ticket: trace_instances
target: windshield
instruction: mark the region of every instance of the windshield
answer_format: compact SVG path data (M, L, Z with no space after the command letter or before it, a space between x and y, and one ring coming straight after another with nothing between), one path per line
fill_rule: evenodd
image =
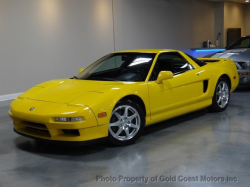
M146 78L148 74L149 70L156 55L155 53L112 53L98 60L83 71L83 72L76 76L76 78L84 80L92 80L113 81L132 81L134 82L145 81Z
M228 49L237 49L246 48L250 48L250 37L245 37L241 38L233 43L232 45L227 48Z

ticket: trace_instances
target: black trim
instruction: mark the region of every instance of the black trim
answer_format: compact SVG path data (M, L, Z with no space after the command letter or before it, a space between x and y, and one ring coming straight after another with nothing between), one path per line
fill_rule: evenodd
M65 141L51 140L40 138L35 137L18 132L15 128L12 130L18 134L23 136L37 140L40 140L46 142L58 144L65 145L77 146L81 146L95 144L107 141L107 137L91 140L85 141Z
M207 92L208 84L208 80L204 80L203 83L203 93L206 93Z
M201 67L207 64L208 63L204 63L209 61L210 60L206 61L202 60L204 61L202 61L187 54L186 54L188 57ZM219 60L218 59L218 61L219 61Z

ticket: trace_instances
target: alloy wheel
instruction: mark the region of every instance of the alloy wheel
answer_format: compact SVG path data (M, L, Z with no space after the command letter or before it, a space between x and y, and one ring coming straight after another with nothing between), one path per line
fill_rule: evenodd
M131 139L136 136L140 128L141 121L140 116L138 112L134 107L127 105L121 105L114 109L112 113L110 122L109 127L109 131L112 136L116 139L122 141L130 140Z
M225 108L227 105L229 101L229 89L227 83L223 81L222 81L217 85L216 92L216 99L217 103L220 108Z

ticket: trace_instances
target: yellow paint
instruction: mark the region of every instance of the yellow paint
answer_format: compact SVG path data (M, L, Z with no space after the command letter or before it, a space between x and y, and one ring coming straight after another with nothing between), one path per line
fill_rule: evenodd
M170 71L161 71L159 74L157 79L156 82L158 84L162 83L163 80L172 79L173 77L173 73Z
M32 88L14 100L11 104L9 113L13 120L15 130L19 132L30 136L52 140L67 141L84 141L91 140L108 136L108 127L112 111L119 100L126 96L133 95L140 97L144 103L146 112L146 125L150 125L164 120L207 107L212 104L212 99L217 81L221 76L225 74L229 76L231 80L231 93L238 86L239 78L236 67L233 61L229 59L216 59L220 62L213 62L201 67L183 53L179 51L194 68L194 69L178 75L172 75L169 71L166 75L162 74L163 78L160 82L148 81L157 57L163 52L175 51L173 50L161 50L149 49L147 50L130 50L124 52L142 52L157 53L156 57L153 63L145 82L127 82L101 81L70 79L53 80L38 85ZM55 122L54 117L82 117L84 121L74 122ZM40 129L49 131L50 137L46 134L33 131L32 128L26 128L33 125L30 122L46 125ZM80 136L68 135L63 133L62 129L74 129L79 130ZM209 82L207 91L203 94L203 82L205 79ZM98 118L99 113L106 113L108 117ZM33 106L35 110L30 110ZM236 79L232 78L236 75Z
M84 72L84 68L80 68L82 69L79 69L78 74L80 74L83 70Z

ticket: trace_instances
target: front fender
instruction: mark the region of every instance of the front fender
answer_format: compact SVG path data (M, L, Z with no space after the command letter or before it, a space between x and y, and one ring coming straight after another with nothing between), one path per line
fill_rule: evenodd
M144 103L146 109L146 113L149 114L149 102L148 91L148 87L147 83L136 83L134 84L128 85L124 85L116 89L112 88L104 93L98 95L98 98L88 102L86 105L90 107L93 111L97 119L99 125L104 125L109 124L110 118L113 110L116 104L123 98L130 95L134 95L140 97ZM107 112L107 116L102 118L98 118L98 114L103 112ZM148 116L150 115L145 115Z

